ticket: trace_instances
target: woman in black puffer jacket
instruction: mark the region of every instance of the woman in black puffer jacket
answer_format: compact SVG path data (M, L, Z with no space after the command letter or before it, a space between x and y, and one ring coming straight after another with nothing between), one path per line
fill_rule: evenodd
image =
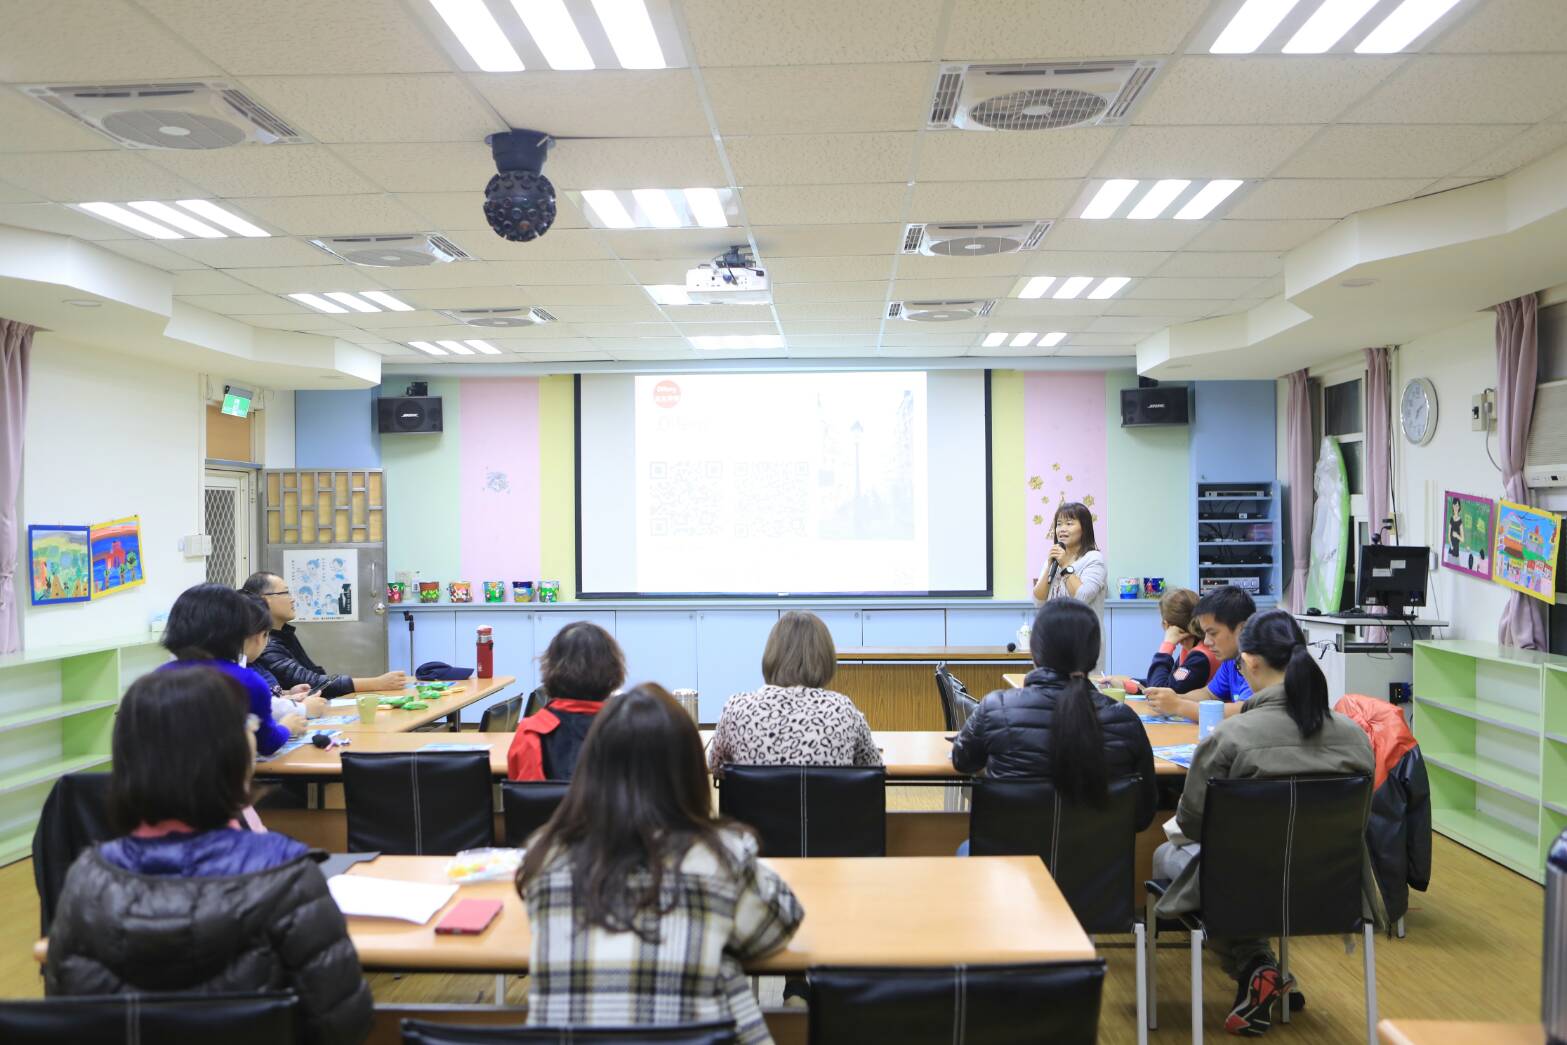
M113 734L110 815L124 836L83 851L69 870L51 927L45 971L46 992L51 996L173 992L206 993L292 990L299 998L305 1040L320 1045L346 1045L363 1041L370 1028L372 1001L343 918L306 846L279 834L242 830L236 819L248 803L255 735L246 723L247 701L240 684L208 667L185 667L150 673L132 685L119 706Z
M1086 678L1097 662L1101 642L1098 618L1087 605L1071 600L1053 600L1042 605L1033 626L1030 647L1035 669L1026 676L1024 688L999 690L986 695L952 745L953 767L967 775L983 771L990 777L1034 777L1051 779L1064 800L1102 804L1111 778L1138 776L1137 827L1139 831L1151 824L1156 808L1157 789L1152 752L1145 728L1134 711L1098 692Z

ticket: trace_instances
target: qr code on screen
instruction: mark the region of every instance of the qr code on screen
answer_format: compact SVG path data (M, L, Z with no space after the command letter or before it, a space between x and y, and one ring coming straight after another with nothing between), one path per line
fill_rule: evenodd
M749 539L804 538L807 534L812 493L809 482L810 470L807 461L758 461L740 462L735 465L735 479L731 492L730 514L734 520L734 537Z
M709 537L718 535L720 524L714 509L721 496L725 465L720 461L654 461L649 463L649 532L656 537Z

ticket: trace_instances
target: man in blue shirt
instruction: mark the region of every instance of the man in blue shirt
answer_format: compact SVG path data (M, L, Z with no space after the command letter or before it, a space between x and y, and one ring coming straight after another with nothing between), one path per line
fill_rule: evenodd
M1199 702L1212 699L1225 702L1224 715L1238 714L1252 690L1238 669L1239 637L1244 625L1256 611L1255 603L1248 593L1234 586L1225 586L1202 596L1192 614L1204 632L1206 644L1216 652L1222 663L1206 687L1180 694L1169 688L1156 687L1146 690L1149 704L1163 714L1180 716L1197 721Z

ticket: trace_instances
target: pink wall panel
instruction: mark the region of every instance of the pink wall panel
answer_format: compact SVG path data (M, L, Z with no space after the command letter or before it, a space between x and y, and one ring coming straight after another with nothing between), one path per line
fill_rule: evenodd
M475 601L481 600L483 580L511 581L540 579L539 470L539 380L532 378L512 379L463 379L460 384L460 523L462 575L473 583Z
M1095 515L1096 538L1103 547L1108 529L1102 513L1107 505L1105 375L1101 372L1027 372L1024 377L1024 473L1017 481L1026 483L1025 512L1028 569L1035 578L1042 572L1051 538L1048 531L1057 505L1064 501L1083 501Z

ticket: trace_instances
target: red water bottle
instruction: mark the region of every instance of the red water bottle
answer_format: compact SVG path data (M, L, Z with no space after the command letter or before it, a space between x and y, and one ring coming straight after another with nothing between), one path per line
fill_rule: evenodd
M476 656L477 660L477 677L481 679L489 679L493 677L493 665L494 645L491 626L480 626L477 630Z

